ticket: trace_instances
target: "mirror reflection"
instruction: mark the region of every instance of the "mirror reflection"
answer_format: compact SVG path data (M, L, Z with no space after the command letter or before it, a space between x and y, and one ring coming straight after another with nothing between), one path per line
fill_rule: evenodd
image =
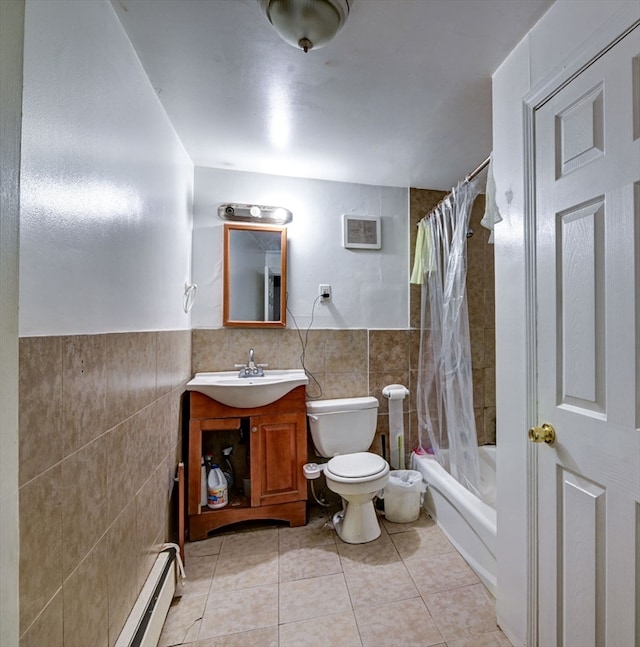
M279 226L260 226L236 224L224 224L224 272L223 325L243 327L286 327L286 228Z

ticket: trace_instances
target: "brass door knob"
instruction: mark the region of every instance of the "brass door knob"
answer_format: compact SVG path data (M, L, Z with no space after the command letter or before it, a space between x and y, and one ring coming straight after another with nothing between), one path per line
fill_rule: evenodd
M556 437L555 431L552 425L545 422L541 427L536 426L529 429L528 434L529 440L532 442L539 443L544 442L548 444L553 444Z

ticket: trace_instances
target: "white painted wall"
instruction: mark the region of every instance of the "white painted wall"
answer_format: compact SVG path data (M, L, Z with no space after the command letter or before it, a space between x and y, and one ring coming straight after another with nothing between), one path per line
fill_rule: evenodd
M605 2L578 0L558 0L502 64L493 76L493 156L498 206L504 219L495 229L497 416L498 452L497 464L498 520L498 591L497 602L498 622L514 645L527 645L527 590L529 579L527 569L527 417L525 277L525 220L523 121L523 97L533 88L555 74L575 52L602 36L604 26L614 31L638 18L640 4L635 0L609 0Z
M0 113L0 377L0 628L0 646L13 647L18 646L19 628L19 531L18 492L18 266L20 145L24 20L25 0L0 1L0 95L2 102Z
M309 326L313 304L320 283L333 285L331 304L316 305L312 328L406 328L408 324L409 284L408 190L395 188L293 178L196 167L195 174L193 253L193 279L199 286L198 297L192 311L194 328L219 328L222 324L222 274L223 222L217 215L217 205L227 202L249 203L282 206L293 211L293 221L288 227L288 305L300 328ZM382 250L351 250L342 247L342 214L359 214L380 216L382 225ZM288 327L293 327L293 320L288 316Z
M109 1L29 0L26 6L20 260L20 336L28 336L190 328L190 319L182 310L185 281L190 280L193 168L137 58Z

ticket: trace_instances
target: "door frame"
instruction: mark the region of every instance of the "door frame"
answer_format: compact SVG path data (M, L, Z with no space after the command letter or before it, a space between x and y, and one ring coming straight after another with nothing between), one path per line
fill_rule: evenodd
M536 235L536 196L537 180L535 172L535 123L536 111L640 24L637 7L629 4L605 23L584 42L566 61L538 83L523 97L524 213L526 350L526 419L528 428L538 424L537 407L537 377L538 371L536 333L536 284L537 262ZM527 569L528 575L527 598L527 645L539 645L538 628L538 502L537 498L538 484L537 472L538 454L533 443L527 442L526 459L527 491ZM526 430L522 430L523 438Z

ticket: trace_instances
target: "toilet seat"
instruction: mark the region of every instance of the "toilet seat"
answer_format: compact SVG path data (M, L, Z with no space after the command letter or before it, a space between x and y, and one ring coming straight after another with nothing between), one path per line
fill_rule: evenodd
M347 483L353 483L373 480L380 477L389 471L389 465L383 458L378 455L368 452L355 452L355 453L340 455L336 456L329 461L326 466L325 474L335 481Z

